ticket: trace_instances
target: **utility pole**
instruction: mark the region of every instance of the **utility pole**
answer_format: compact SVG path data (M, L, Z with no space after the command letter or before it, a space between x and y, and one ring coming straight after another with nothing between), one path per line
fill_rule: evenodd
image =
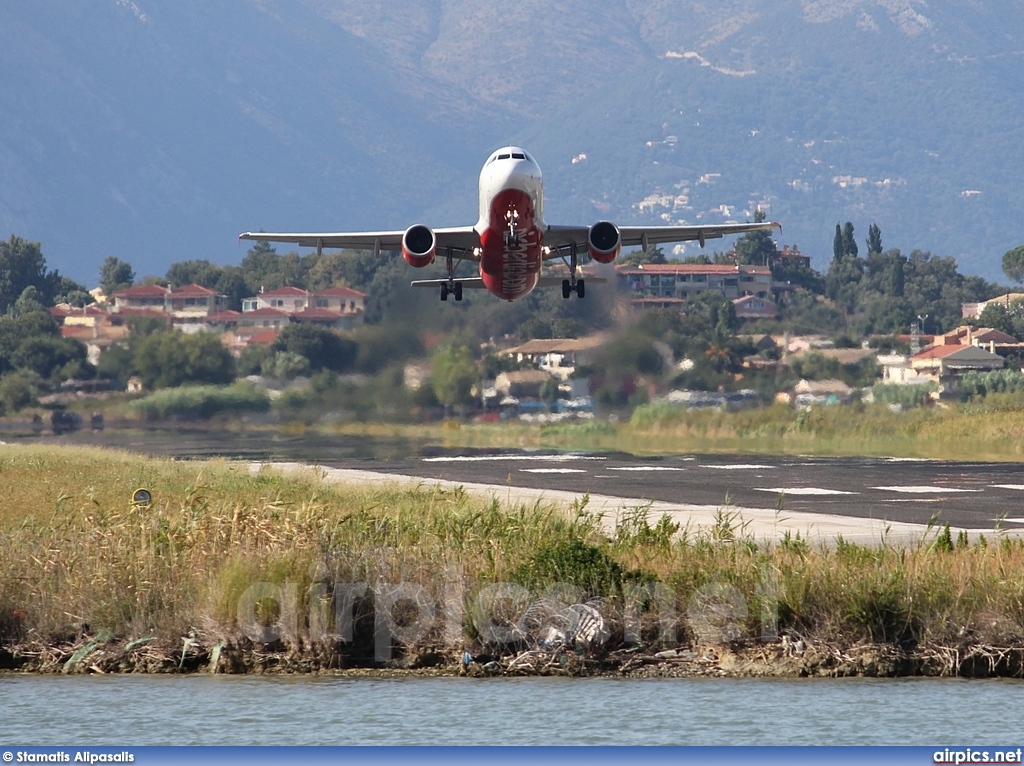
M920 352L920 335L923 331L924 321L930 316L926 314L917 316L918 321L912 324L911 341L911 355L914 356Z

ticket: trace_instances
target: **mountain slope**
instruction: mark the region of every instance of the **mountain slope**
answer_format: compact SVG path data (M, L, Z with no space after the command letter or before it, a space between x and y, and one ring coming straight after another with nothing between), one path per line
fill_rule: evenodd
M853 220L862 240L871 221L881 225L885 245L957 255L964 270L998 278L1001 254L1024 240L1017 172L1024 163L1024 0L732 0L711 4L694 0L526 0L514 5L464 0L410 0L398 11L382 0L98 0L92 3L15 1L0 7L0 228L43 242L49 264L91 283L105 254L132 260L140 273L162 273L171 261L189 257L236 262L245 252L230 244L241 229L401 228L416 220L443 226L475 221L478 166L493 147L514 140L528 145L545 169L551 221L690 222L749 218L759 204L784 224L783 238L827 265L835 222Z

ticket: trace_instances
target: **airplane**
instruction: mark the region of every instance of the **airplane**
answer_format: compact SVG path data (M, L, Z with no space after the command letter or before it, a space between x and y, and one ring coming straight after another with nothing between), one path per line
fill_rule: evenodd
M479 219L476 225L434 229L419 223L404 230L368 232L296 233L244 232L238 239L292 244L316 248L318 255L326 248L372 249L378 257L382 251L399 251L409 265L420 269L434 262L439 253L445 260L447 278L412 281L412 287L440 287L440 299L445 302L450 295L460 302L464 288L483 288L503 300L521 299L538 287L561 286L563 298L585 296L585 279L578 276L581 252L601 264L613 263L622 248L697 240L702 248L706 240L733 234L781 228L778 223L764 222L710 225L618 226L604 219L590 226L548 225L543 218L543 178L537 162L522 148L508 145L493 152L482 167L479 180ZM568 266L568 278L541 276L542 263L559 258ZM464 261L477 262L479 277L456 277L456 269Z

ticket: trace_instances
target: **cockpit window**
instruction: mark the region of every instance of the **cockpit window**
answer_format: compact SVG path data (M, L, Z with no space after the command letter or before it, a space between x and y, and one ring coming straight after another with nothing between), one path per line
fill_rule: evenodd
M505 160L510 159L510 155L507 153L503 154L499 154L497 158L497 159L501 160Z
M514 159L526 159L525 155L522 153L512 153L511 157Z

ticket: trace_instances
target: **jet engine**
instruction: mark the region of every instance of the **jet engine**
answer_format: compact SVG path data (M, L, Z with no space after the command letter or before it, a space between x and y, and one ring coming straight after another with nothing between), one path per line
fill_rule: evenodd
M406 262L412 266L418 268L425 267L434 261L436 250L436 238L434 233L428 226L417 224L408 228L402 237L401 246L402 254Z
M601 221L590 227L587 240L588 252L592 259L603 264L608 264L615 260L621 249L621 239L619 229L609 221Z

